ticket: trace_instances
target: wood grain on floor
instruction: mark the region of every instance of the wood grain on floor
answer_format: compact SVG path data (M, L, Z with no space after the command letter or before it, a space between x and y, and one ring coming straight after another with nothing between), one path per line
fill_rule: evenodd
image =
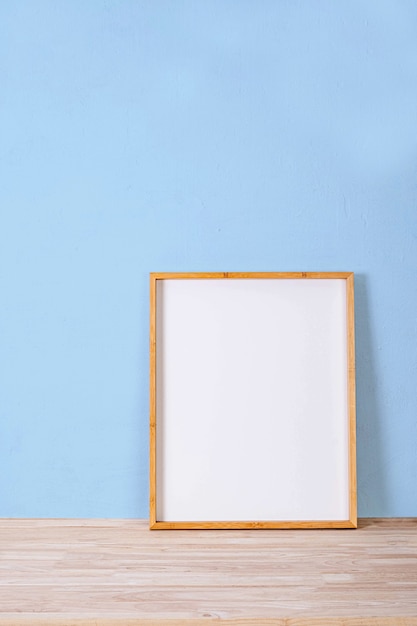
M78 626L199 626L214 622L236 626L292 626L323 625L364 626L370 624L384 626L417 626L417 519L360 520L358 530L271 530L149 531L147 520L0 520L0 624L11 626L31 625Z

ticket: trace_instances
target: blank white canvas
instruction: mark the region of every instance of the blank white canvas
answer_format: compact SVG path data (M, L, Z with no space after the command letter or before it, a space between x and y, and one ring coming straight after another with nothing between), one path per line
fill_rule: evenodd
M346 280L340 279L166 279L157 281L156 459L157 521L252 521L349 520L347 357Z

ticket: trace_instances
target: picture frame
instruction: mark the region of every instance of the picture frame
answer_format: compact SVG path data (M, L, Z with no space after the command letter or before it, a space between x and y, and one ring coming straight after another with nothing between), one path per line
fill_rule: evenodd
M150 529L353 528L357 527L356 477L354 299L354 276L352 272L207 272L201 273L151 273L150 278Z

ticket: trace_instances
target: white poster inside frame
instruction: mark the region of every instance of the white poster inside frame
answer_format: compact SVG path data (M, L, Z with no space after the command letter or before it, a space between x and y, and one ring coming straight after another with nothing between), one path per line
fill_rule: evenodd
M355 395L353 273L151 273L150 431L151 437L150 527L154 529L223 528L356 528Z

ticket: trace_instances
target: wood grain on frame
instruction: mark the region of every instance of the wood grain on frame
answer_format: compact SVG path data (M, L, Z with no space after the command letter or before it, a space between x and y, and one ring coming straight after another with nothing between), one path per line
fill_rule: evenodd
M348 365L347 369L348 375L348 408L349 430L349 498L350 520L354 527L357 528L357 493L356 470L356 399L355 364L355 343L354 320L354 276L352 272L346 279L347 295L347 349Z
M150 274L150 529L180 530L189 529L278 529L357 528L356 444L356 408L355 385L355 348L354 325L354 274L349 272L188 272L156 272ZM334 520L254 521L158 521L156 493L157 489L156 450L157 446L156 401L156 346L157 294L156 285L158 280L214 279L328 279L346 279L347 327L347 378L348 397L349 495L349 520Z
M151 275L150 288L150 524L151 528L155 526L156 520L156 279L155 275Z

